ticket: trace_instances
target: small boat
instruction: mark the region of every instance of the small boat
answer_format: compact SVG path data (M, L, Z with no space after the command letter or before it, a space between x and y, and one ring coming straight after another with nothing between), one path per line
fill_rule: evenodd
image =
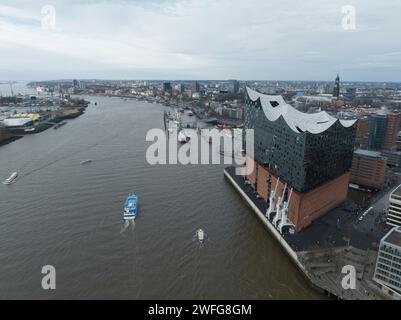
M203 242L205 238L205 234L203 229L199 229L196 231L196 235L199 241L202 242Z
M124 213L123 211L124 220L135 220L137 214L138 198L135 194L132 194L127 197L127 198L124 205Z
M9 185L17 178L18 174L19 173L16 172L12 173L10 177L6 179L3 183L5 185Z
M90 159L86 159L88 160L81 161L80 164L83 165L88 164L94 162Z

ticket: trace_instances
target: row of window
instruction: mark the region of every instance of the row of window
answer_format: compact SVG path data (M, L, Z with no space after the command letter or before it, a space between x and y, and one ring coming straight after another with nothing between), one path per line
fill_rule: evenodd
M378 268L388 271L397 275L400 275L401 277L401 269L397 269L393 268L389 265L384 264L380 263L378 263Z
M399 276L386 271L385 270L377 269L376 271L377 273L387 277L388 278L398 282L401 284L401 277Z
M400 196L393 194L392 193L391 198L397 199L395 200L400 200L401 202L401 196Z
M392 207L389 207L389 213L394 215L394 218L400 219L401 221L401 210L397 209L393 209Z
M401 270L401 262L399 258L394 257L390 255L385 255L387 254L380 253L379 259L378 260L383 263L387 265L392 265L392 266Z
M380 250L390 254L393 255L400 257L401 257L401 250L398 249L391 246L389 246L385 244L380 247Z
M401 218L398 216L393 214L395 213L389 210L389 213L387 218L388 222L390 222L394 223L398 225L401 225Z
M401 209L401 204L396 203L394 202L390 202L390 207L394 207L399 208Z
M377 270L377 271L375 275L376 278L383 281L396 287L401 288L401 282L393 279L394 278L389 277L385 275L385 272L380 271L382 270Z

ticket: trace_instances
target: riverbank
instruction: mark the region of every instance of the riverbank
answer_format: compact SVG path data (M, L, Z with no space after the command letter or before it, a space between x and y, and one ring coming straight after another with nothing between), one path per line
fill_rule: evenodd
M338 229L330 228L329 218L335 219L330 213L314 222L310 227L295 234L286 233L282 235L264 214L267 209L267 203L263 200L257 198L251 188L245 184L243 177L235 175L235 167L229 167L224 170L224 175L255 213L292 261L315 288L340 299L377 300L386 299L372 280L373 273L377 252L369 248L369 239L363 239L365 244L368 248L362 249L350 245L350 239L344 237ZM344 290L341 283L343 277L342 268L346 265L351 265L355 267L357 274L357 285L355 290ZM355 240L356 245L361 243Z
M47 130L57 124L65 120L71 120L77 118L85 113L86 108L89 106L90 102L84 101L83 105L76 106L70 105L61 107L55 111L50 111L47 113L41 115L42 120L36 121L33 125L29 127L17 128L1 128L0 137L0 147L22 138L26 135L31 135L35 134L40 133Z
M156 103L169 108L174 108L178 111L179 110L186 110L191 111L196 118L201 121L205 123L222 126L226 128L242 128L242 120L236 119L226 118L222 116L215 114L211 115L207 115L203 109L193 105L194 101L184 101L186 102L178 101L173 101L165 98L157 97L144 96L124 95L114 95L102 94L96 93L98 94L86 94L90 96L95 96L113 98L119 98L129 100L134 100L142 102L146 102L152 104Z
M22 136L12 136L7 138L1 139L0 140L0 147L11 143L22 138Z

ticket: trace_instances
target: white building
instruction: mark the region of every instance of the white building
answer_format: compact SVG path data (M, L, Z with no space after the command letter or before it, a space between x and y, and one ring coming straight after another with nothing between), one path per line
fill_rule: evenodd
M22 117L20 118L7 118L3 120L3 123L6 128L18 128L27 127L33 125L33 121L31 118L27 117Z
M387 293L396 299L401 299L401 227L396 227L389 231L383 238L380 243L375 272L373 278L377 283L381 285L383 291Z
M401 185L395 189L390 195L390 203L387 216L387 223L388 225L396 227L397 226L401 226Z

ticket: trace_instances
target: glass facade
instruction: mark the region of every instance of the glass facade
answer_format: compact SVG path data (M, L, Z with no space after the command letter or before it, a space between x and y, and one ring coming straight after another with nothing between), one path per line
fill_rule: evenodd
M386 130L387 120L385 115L373 115L371 118L369 126L369 137L368 144L369 148L374 149L382 149L384 141L385 132Z
M265 115L259 100L253 101L247 97L244 118L245 129L254 129L255 146L254 151L254 159L261 164L269 164L275 174L284 180L296 190L300 192L308 191L349 171L352 165L353 149L355 138L355 125L346 128L338 121L325 131L319 134L312 134L308 132L294 132L287 124L282 116L275 121L269 121Z

